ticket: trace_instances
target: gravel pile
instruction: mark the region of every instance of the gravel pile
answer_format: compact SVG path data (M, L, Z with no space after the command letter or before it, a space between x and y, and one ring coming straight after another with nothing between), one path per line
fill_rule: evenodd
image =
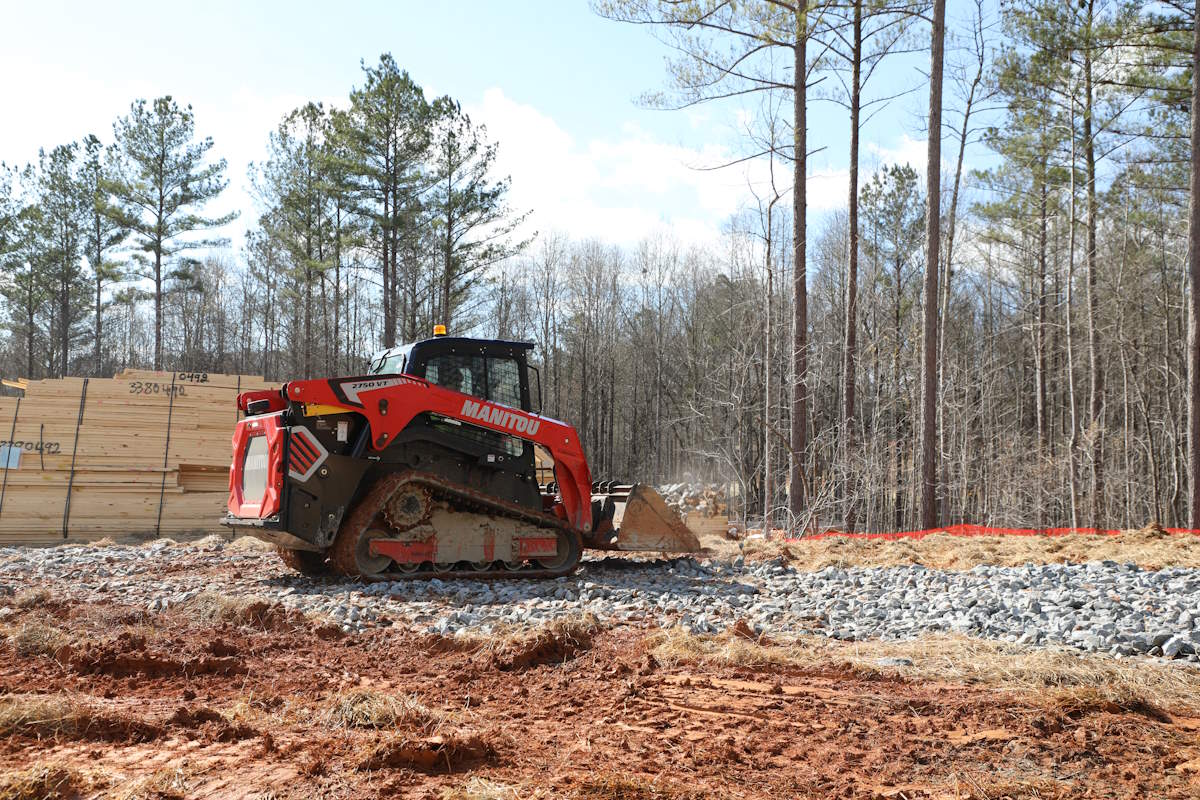
M284 569L273 554L227 547L221 542L184 545L159 542L146 546L69 547L48 549L0 548L0 618L10 596L28 588L45 588L61 598L77 601L133 603L155 611L186 602L202 591L273 599L295 609L333 619L349 632L395 624L449 636L462 630L485 634L498 627L533 625L587 611L610 623L657 627L682 626L696 633L718 633L741 618L756 630L773 634L819 634L845 640L913 638L927 633L951 632L1024 645L1063 645L1122 657L1144 655L1200 663L1200 569L1170 568L1154 571L1109 561L1067 565L981 566L966 572L932 570L919 566L875 568L828 568L818 572L797 571L779 562L660 561L586 560L574 576L552 580L442 581L402 581L370 584L334 579L309 580Z

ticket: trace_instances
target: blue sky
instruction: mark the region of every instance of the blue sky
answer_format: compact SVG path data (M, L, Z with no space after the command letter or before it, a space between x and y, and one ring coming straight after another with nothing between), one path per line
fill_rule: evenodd
M501 142L501 168L513 177L512 203L532 210L534 227L625 243L662 229L687 242L714 238L721 225L748 198L747 181L762 180L762 169L734 168L714 173L697 170L737 155L739 115L748 110L733 103L674 113L644 109L633 102L639 93L664 86L666 49L644 28L600 19L580 0L512 0L508 2L345 2L75 3L44 1L4 3L0 16L7 35L0 56L0 105L8 119L0 125L0 159L15 165L35 159L38 146L50 147L94 132L108 142L113 119L127 111L130 100L169 93L195 107L198 131L215 139L214 152L228 159L231 188L210 210L242 209L243 217L229 229L235 248L255 213L244 180L248 162L262 158L268 133L286 111L311 98L339 104L361 77L360 63L388 50L430 94L451 94ZM814 103L809 142L824 149L811 160L811 209L815 216L844 204L847 131L845 111L828 103ZM875 119L863 136L864 167L895 160L923 162L925 138L919 111L927 96L922 88ZM922 83L916 68L929 63L924 56L897 60L883 78L889 87Z

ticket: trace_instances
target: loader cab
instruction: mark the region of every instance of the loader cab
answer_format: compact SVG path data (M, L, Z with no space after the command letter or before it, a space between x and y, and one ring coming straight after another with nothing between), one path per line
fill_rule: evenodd
M492 402L527 411L533 410L533 397L539 393L536 388L532 394L529 379L528 354L534 347L533 343L459 337L437 336L430 339L381 351L371 359L368 374L408 374L463 394L472 395Z

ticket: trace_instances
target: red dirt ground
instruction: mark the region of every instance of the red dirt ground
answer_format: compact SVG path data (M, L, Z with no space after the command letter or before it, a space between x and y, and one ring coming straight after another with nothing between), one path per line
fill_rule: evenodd
M528 666L510 651L467 649L454 641L387 630L346 637L269 607L215 625L201 622L185 608L153 615L117 605L75 607L51 603L20 610L3 621L6 631L52 626L70 638L19 652L11 637L0 646L0 710L47 696L65 698L92 717L58 733L34 722L0 730L0 776L10 776L36 763L73 768L80 796L339 798L416 797L708 798L1200 798L1200 721L1145 707L1129 710L1102 703L1065 708L1039 698L984 688L863 675L833 663L823 670L680 666L665 669L648 654L646 633L629 629L604 630L572 647L538 649L540 665ZM329 710L351 690L414 696L433 715L380 728L335 726Z

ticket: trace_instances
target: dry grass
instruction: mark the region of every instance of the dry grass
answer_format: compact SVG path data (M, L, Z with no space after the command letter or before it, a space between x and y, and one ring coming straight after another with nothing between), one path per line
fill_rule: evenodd
M304 724L311 720L312 708L293 698L283 698L275 696L257 696L250 693L241 697L234 703L219 712L224 719L232 725L247 725L267 730L288 725Z
M445 721L445 716L424 706L414 695L399 696L368 689L355 689L335 696L327 712L329 722L337 727L385 729L399 728L431 733Z
M268 602L265 598L250 596L233 596L210 592L202 592L179 607L191 620L204 624L218 624L222 622L240 623L244 621L252 608Z
M922 565L937 569L966 570L978 565L1019 566L1028 563L1080 563L1097 560L1135 563L1144 568L1156 569L1167 566L1200 567L1200 537L1187 534L1167 534L1153 525L1143 529L1124 531L1116 535L1012 536L988 536L970 537L936 534L919 539L888 540L839 537L783 542L772 540L747 540L742 546L748 559L783 558L799 569L816 571L828 567Z
M28 657L37 656L48 656L53 657L60 648L70 643L71 639L67 633L58 627L34 621L27 621L17 627L7 629L6 639L20 655Z
M206 592L194 597L179 607L179 612L193 624L208 625L218 625L225 623L262 630L281 631L312 625L314 621L302 612L288 609L281 604L256 596L235 596Z
M601 622L594 614L584 613L576 615L560 617L533 627L517 625L498 626L488 633L466 630L461 630L450 636L432 635L428 636L428 647L435 652L482 653L494 660L504 660L517 653L531 653L540 646L553 651L555 645L564 646L576 653L589 648L594 637L601 628Z
M461 784L444 789L441 795L441 800L529 800L547 796L538 788L531 793L528 787L519 787L503 784L478 777L473 777Z
M94 781L78 770L63 764L43 763L35 763L23 769L0 774L0 800L67 800L78 797L96 788Z
M1052 778L1032 776L1022 779L987 773L962 773L951 776L953 794L949 795L957 800L1052 800L1066 796L1070 785L1066 785Z
M596 634L602 626L594 614L586 613L581 615L560 617L531 628L523 626L502 627L487 634L461 631L452 636L429 636L429 648L435 652L457 652L481 654L490 660L493 666L502 670L519 670L547 664L562 663L589 649Z
M0 737L20 733L42 737L73 736L88 728L96 719L92 710L81 704L64 696L50 695L29 695L0 698Z
M10 696L0 699L0 735L7 736L18 732L50 737L63 733L72 733L86 725L89 717L88 710L62 696Z
M667 779L645 778L636 775L608 773L597 773L585 777L571 797L581 800L701 800L712 795L708 793L675 783Z
M535 628L514 632L494 640L491 655L492 665L501 670L522 670L544 665L560 664L591 648L593 638L600 628L598 621L591 613L576 617L565 617L549 621Z
M1200 671L1136 660L1118 660L1103 656L1083 654L1063 648L1026 648L962 636L930 636L903 642L872 641L849 643L818 637L798 637L785 643L760 643L729 634L706 638L675 629L657 634L650 642L651 652L661 664L694 663L760 667L783 666L814 670L844 665L865 675L894 674L907 678L979 685L1021 692L1037 692L1062 706L1112 704L1125 708L1200 709ZM913 662L906 666L879 666L881 658L903 658Z
M454 729L432 736L413 736L402 733L392 734L371 742L360 754L357 768L365 770L375 770L391 768L401 768L427 772L453 772L468 769L472 766L497 760L501 749L512 745L512 737L493 729L485 732Z
M190 787L190 775L181 767L165 767L150 774L131 781L124 782L117 791L109 795L109 800L162 800L187 797Z
M0 736L18 735L42 739L63 739L121 741L149 741L163 734L160 726L132 716L109 712L77 697L58 695L11 695L0 699Z

